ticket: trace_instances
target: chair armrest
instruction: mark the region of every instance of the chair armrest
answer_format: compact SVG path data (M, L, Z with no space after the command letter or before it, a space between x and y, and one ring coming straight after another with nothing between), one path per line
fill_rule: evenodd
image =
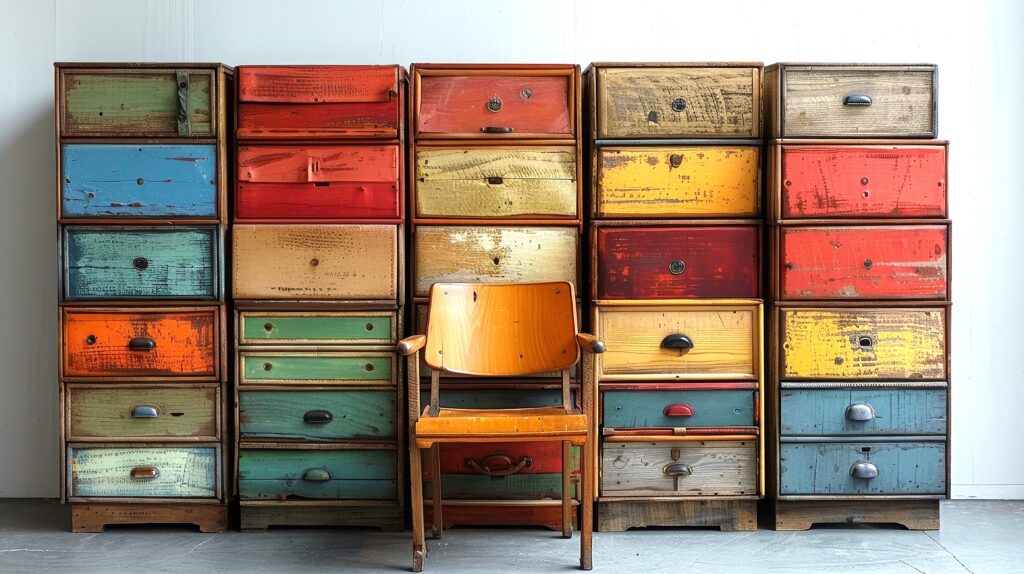
M421 334L419 335L412 335L401 340L397 345L397 352L404 356L412 355L424 347L426 342L426 336Z
M585 333L578 333L576 336L578 344L583 351L596 354L604 353L606 349L604 342L598 339L593 335Z

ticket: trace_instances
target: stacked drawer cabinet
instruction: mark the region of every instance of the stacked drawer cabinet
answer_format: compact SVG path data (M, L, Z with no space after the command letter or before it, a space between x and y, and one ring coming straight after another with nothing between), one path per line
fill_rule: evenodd
M939 500L948 496L950 232L947 210L947 144L936 137L936 68L929 65L833 65L777 64L766 73L772 141L769 151L770 268L772 355L772 486L775 528L786 530L808 529L813 523L858 522L898 523L912 529L938 529Z
M411 295L415 333L424 333L429 288L435 282L478 282L497 283L570 281L578 286L581 232L580 140L579 136L580 76L577 65L465 65L415 64L412 68L411 124L414 131L410 157L414 175L410 180ZM433 520L433 489L441 482L443 528L457 524L540 525L562 531L561 501L562 446L555 443L440 445L440 477L434 476L430 455L424 457L426 520ZM448 407L503 408L561 405L558 372L481 386L469 378L442 378L441 404ZM420 374L429 381L431 372L423 363ZM420 397L409 397L414 409Z
M225 313L223 275L223 232L226 219L226 103L231 71L218 64L134 64L56 63L57 193L60 302L59 316L62 498L71 504L73 532L101 532L107 524L190 523L205 532L223 531L227 527Z
M757 503L763 492L762 383L761 225L762 221L761 63L707 64L594 63L587 71L592 162L590 280L594 332L606 345L608 351L598 357L598 469L598 529L616 531L645 526L709 526L729 530L755 530Z
M394 346L402 335L404 275L404 104L408 77L400 66L240 66L237 71L236 173L232 237L236 338L236 482L242 530L261 531L272 525L350 525L401 531L404 522L402 391Z

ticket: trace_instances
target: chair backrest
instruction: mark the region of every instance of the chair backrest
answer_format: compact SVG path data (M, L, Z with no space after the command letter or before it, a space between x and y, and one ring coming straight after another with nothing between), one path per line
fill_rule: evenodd
M445 372L481 376L515 376L566 369L574 365L579 359L579 350L575 337L577 330L575 291L570 282L523 284L433 284L430 293L425 360L430 367Z

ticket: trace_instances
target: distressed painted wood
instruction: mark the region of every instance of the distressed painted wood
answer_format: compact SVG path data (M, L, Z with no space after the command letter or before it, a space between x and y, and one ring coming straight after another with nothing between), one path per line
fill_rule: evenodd
M859 495L892 494L946 496L946 446L944 441L872 442L803 443L783 441L780 447L780 495ZM857 463L869 463L877 468L877 476L873 478L857 478L851 475L851 468Z
M439 396L439 403L442 407L479 410L486 409L510 409L560 406L562 399L560 389L551 389L531 388L525 384L513 389L482 389L462 390L457 387L442 386ZM429 389L424 389L421 395L421 404L430 404ZM535 443L539 445L549 445L549 443Z
M947 431L947 392L945 388L889 388L867 387L843 388L793 388L792 384L784 383L780 393L780 433L785 436L800 435L814 436L823 435L945 435ZM855 408L864 409L865 405L872 416L867 420L856 420L856 415L848 414L848 409Z
M220 235L217 227L91 227L63 226L64 255L64 297L69 300L127 299L217 299L220 295Z
M579 234L577 227L541 227L503 226L499 227L422 225L416 227L414 246L414 296L425 297L431 285L438 282L507 283L566 281L575 283L578 276L577 262L578 258Z
M626 443L604 440L602 448L601 496L737 496L757 494L757 454L756 441L725 441ZM686 465L692 474L676 476L669 473L671 465Z
M598 218L718 217L757 217L760 213L760 146L658 146L654 147L601 147L596 150L597 173L594 212Z
M777 500L772 501L774 508L774 529L782 531L809 530L813 524L835 523L848 524L899 524L910 530L940 530L940 500L893 500L889 499L831 500L818 501L808 500Z
M444 444L440 445L441 458L440 467L444 481L449 474L459 474L484 476L487 470L494 472L501 472L516 468L527 458L529 462L511 474L562 473L562 445L557 442L542 442L489 443L483 444L459 443ZM579 476L580 449L574 446L571 455L573 475ZM428 460L424 460L423 473L425 480L432 480L433 475L431 465ZM502 479L491 479L498 482ZM471 460L476 466L471 465Z
M395 183L349 183L343 182L271 184L238 182L236 201L236 219L240 221L251 220L287 220L306 219L344 221L351 221L371 219L398 220L402 218L401 203L399 199L399 185Z
M717 527L723 532L746 531L756 531L758 526L757 500L718 500L710 499L687 499L674 501L633 499L625 500L600 500L597 505L598 513L598 530L602 532L623 532L631 528L654 526L679 527Z
M398 116L398 98L391 102L347 104L322 104L318 105L286 104L238 103L239 126L236 133L239 139L342 138L397 138L399 121Z
M467 149L449 148L418 149L416 153L416 213L418 217L459 218L502 217L574 217L578 216L577 156L574 147L488 147Z
M446 134L480 135L488 127L511 128L510 135L572 135L574 126L571 118L575 113L575 99L571 87L571 79L567 71L565 75L531 75L527 72L522 75L507 76L493 75L423 75L419 77L419 99L417 113L417 135ZM501 103L490 103L497 99Z
M59 217L68 218L87 217L136 218L217 217L217 148L212 145L106 144L62 144L61 149L61 201Z
M103 386L68 384L65 389L65 403L67 410L65 430L69 441L82 441L102 439L123 440L131 438L179 438L216 441L221 437L220 422L220 390L218 385L156 386Z
M946 149L945 145L783 145L781 149L781 218L857 217L945 217L947 212Z
M246 102L285 103L348 103L385 102L396 99L400 68L393 65L384 66L324 65L319 66L299 65L282 66L240 66L236 68L239 101Z
M562 495L562 477L560 473L539 473L537 474L519 474L504 477L498 480L481 475L447 474L442 475L442 495L444 500L495 500L508 501L515 500L526 501L538 499L547 499L560 500ZM424 482L424 497L433 497L433 482ZM570 493L571 498L577 498L577 482L573 481ZM504 524L503 520L496 523Z
M779 299L886 299L895 298L918 299L946 299L948 295L948 268L947 241L948 227L944 225L909 225L905 226L809 227L780 227L779 255L782 261Z
M233 296L237 299L398 299L398 227L393 225L233 225Z
M733 390L689 390L683 389L672 391L656 390L605 391L601 394L603 409L602 423L605 429L652 428L675 428L752 426L756 424L756 391L739 389Z
M378 528L385 532L402 532L404 528L404 513L402 505L391 503L352 505L348 502L319 499L312 504L298 504L294 499L276 502L243 500L240 504L240 531L245 532L264 532L272 525L303 526L354 526Z
M392 384L395 358L392 353L347 351L325 351L314 352L261 352L239 351L239 383L244 384L250 383L259 384Z
M760 136L760 99L761 67L703 67L601 67L597 69L597 138L690 137L741 137L756 138Z
M627 299L738 298L758 297L760 289L760 227L752 225L744 226L656 226L596 227L596 251L597 275L595 299L606 300Z
M71 531L77 533L102 533L107 525L137 524L193 524L203 533L225 532L228 527L228 509L226 504L163 503L118 502L108 503L72 503L71 508Z
M781 309L781 352L780 377L798 379L912 379L943 380L946 376L945 329L946 323L945 310L940 308L906 309L869 308L865 309Z
M396 312L386 311L301 311L283 312L241 311L238 316L239 322L239 344L249 345L259 344L297 345L332 344L392 344L396 342Z
M265 391L243 390L238 392L238 407L239 435L244 439L261 438L279 440L298 440L313 441L336 440L369 440L392 439L396 437L396 394L394 390L374 391L354 390L282 391ZM330 421L322 423L305 421L305 416L312 411L325 411L330 414Z
M161 447L157 448L115 447L73 447L68 447L67 483L69 497L76 498L102 497L131 498L215 498L219 493L217 460L218 452L212 447ZM132 478L133 469L154 467L158 474L152 478Z
M298 146L276 145L244 145L238 147L237 159L238 181L243 182L265 183L352 182L397 182L399 167L399 147L394 145L334 145Z
M397 497L397 452L389 449L360 450L298 450L252 449L242 447L238 457L238 488L240 498L244 500L340 499L369 500L393 499Z

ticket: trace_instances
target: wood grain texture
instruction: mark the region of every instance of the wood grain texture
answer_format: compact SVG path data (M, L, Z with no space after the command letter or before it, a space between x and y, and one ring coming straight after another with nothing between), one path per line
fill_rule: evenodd
M106 438L112 440L176 438L194 440L218 441L221 436L220 415L220 385L152 386L125 386L68 384L65 388L66 420L65 432L69 441L93 441ZM152 418L138 418L132 414L139 406L150 406L156 410L157 416Z
M775 530L789 531L810 529L812 525L833 523L848 524L899 524L910 530L940 530L940 500L849 500L807 501L773 500L774 512L773 526Z
M238 147L237 156L238 182L267 183L348 182L380 182L397 183L400 151L397 145L328 145L296 146L274 145L243 145Z
M944 496L946 492L946 446L944 440L932 442L868 442L802 443L783 440L779 453L780 475L779 495L931 495ZM877 468L876 478L857 478L851 475L852 466L859 463L869 463Z
M321 351L238 351L238 370L239 384L288 385L314 384L321 385L326 384L393 385L396 368L394 354L386 352L325 350Z
M239 311L238 316L238 344L251 345L343 345L347 344L380 345L396 343L397 319L394 311Z
M785 382L779 394L781 416L780 421L780 434L785 436L804 435L808 436L835 435L945 435L948 429L947 420L947 390L943 388L894 388L860 387L841 389L811 388L788 388ZM847 409L852 405L867 405L873 416L868 420L851 420L847 415Z
M440 467L444 477L442 483L446 482L448 474L460 474L485 476L481 471L469 464L471 460L481 469L500 471L508 469L508 461L514 462L513 467L525 458L529 460L529 464L513 474L562 473L562 445L556 442L511 442L505 443L471 444L440 444L441 462ZM580 452L578 447L572 447L572 474L579 475ZM432 480L431 464L423 464L424 480ZM496 483L501 480L491 480Z
M236 68L236 80L238 84L238 100L244 102L287 103L340 103L385 102L397 97L400 68L396 66L329 66L290 65L286 66L240 66Z
M119 448L70 446L68 450L67 485L69 498L89 497L154 498L216 498L219 494L217 451L211 447L171 447L149 448L123 447ZM132 478L132 470L141 467L155 467L158 473L155 478Z
M478 500L505 501L559 500L562 495L562 477L560 473L515 474L496 480L482 475L444 474L441 484L443 500L448 501ZM433 482L425 482L424 487L424 496L431 497L433 493ZM499 514L491 518L495 521L485 524L505 524L504 517ZM574 499L577 495L577 489L574 481L570 494Z
M397 498L397 460L396 451L388 449L374 450L295 450L242 448L239 453L238 486L240 500L340 499L361 500L384 500Z
M601 393L603 418L602 422L604 429L679 428L755 426L756 422L756 391L739 389L735 390L687 390L685 386L677 390L650 390L606 391ZM686 412L685 409L670 412L669 406L690 406L689 415L671 414L675 412Z
M419 98L416 129L418 134L465 134L479 135L484 127L500 127L513 129L512 135L532 134L545 135L571 135L574 123L570 119L575 112L575 98L570 88L571 80L568 75L531 75L525 73L516 76L482 75L420 76ZM501 101L497 111L490 110L487 105L493 98Z
M238 119L237 138L246 140L265 139L323 139L368 138L394 139L398 137L400 121L398 98L390 102L346 104L283 104L239 103L238 108Z
M238 432L241 439L254 439L319 441L340 440L374 440L393 439L397 437L396 404L396 394L394 390L375 391L357 390L277 391L239 390L238 395ZM311 411L325 411L331 415L331 421L323 423L305 422L304 416Z
M240 182L237 187L235 216L237 221L279 221L310 220L338 222L358 222L364 220L401 220L402 215L398 183L349 183L345 182L309 183L250 183Z
M656 501L636 499L626 501L599 500L597 504L598 512L598 530L602 532L623 532L631 528L654 526L677 527L718 527L722 532L745 531L757 531L757 500L698 500Z
M204 533L223 532L228 529L228 509L226 504L210 504L124 503L72 503L71 508L72 533L102 533L107 525L172 524L191 524L197 526L199 531Z
M640 148L628 147L599 147L596 153L597 168L594 213L599 218L697 217L753 217L760 214L760 169L761 155L759 146L661 146Z
M737 496L757 494L757 454L756 441L706 441L687 443L618 443L613 440L605 440L602 446L601 496ZM678 464L686 465L692 474L677 477L669 474L669 466Z
M404 528L403 508L397 504L383 505L364 505L354 506L344 501L333 503L329 500L317 499L315 505L297 504L293 499L274 503L246 501L240 502L240 528L242 532L264 532L271 526L352 526L378 528L385 532L401 532Z

